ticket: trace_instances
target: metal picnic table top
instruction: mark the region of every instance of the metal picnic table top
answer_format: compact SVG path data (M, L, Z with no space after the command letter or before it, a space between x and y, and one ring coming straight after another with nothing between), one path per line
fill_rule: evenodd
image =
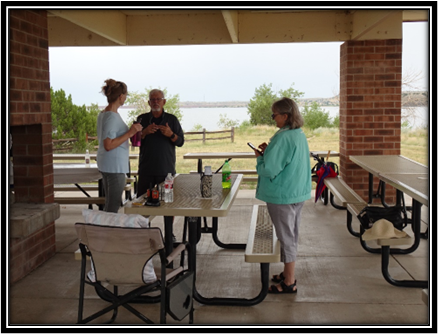
M428 206L429 180L428 174L411 173L407 174L407 173L402 174L398 173L380 173L379 176L380 179L390 185L408 195L422 204Z
M389 184L402 192L406 193L414 199L427 206L428 200L429 167L400 155L371 155L369 156L350 156L350 160L370 173L370 175L375 175L384 182Z
M227 215L235 198L239 188L242 178L242 174L232 175L232 187L229 189L222 189L222 176L218 174L213 175L212 198L203 198L201 195L200 186L201 182L198 174L178 174L174 180L174 202L170 203L161 202L158 207L142 205L145 201L144 196L127 203L124 208L124 212L128 214L135 214L159 216L219 217L222 217Z
M101 174L98 169L97 164L91 164L87 167L84 163L53 163L54 177L54 184L70 184L85 183L97 181L101 178Z
M401 174L407 174L411 173L422 174L428 174L428 167L417 162L407 158L400 155L371 155L367 156L350 156L349 159L367 171L377 176L384 173Z

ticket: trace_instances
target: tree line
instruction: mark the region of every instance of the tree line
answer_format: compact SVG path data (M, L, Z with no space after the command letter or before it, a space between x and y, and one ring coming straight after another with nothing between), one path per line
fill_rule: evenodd
M100 107L96 104L92 104L88 107L84 106L78 106L73 103L71 95L67 95L62 89L55 91L51 88L52 135L53 139L78 138L78 141L74 145L74 149L83 151L89 145L97 146L97 142L87 143L87 135L91 137L97 136L97 117L100 111ZM287 89L281 89L277 92L273 91L272 84L264 84L256 88L253 96L247 104L248 114L250 116L249 125L267 125L274 126L275 124L271 117L271 107L273 102L283 97L288 97L299 102L302 107L301 112L303 116L306 127L312 130L321 127L339 127L339 115L332 120L328 111L324 110L319 103L315 101L309 102L305 101L303 107L303 100L300 98L305 94L293 88L293 84ZM149 93L152 88L150 87L141 92L130 92L125 104L133 109L128 114L128 127L140 114L149 112L148 98ZM181 121L184 115L180 109L179 94L170 94L165 87L163 90L166 98L166 103L165 108L166 112L173 114ZM221 124L224 126L239 126L235 121L221 117Z

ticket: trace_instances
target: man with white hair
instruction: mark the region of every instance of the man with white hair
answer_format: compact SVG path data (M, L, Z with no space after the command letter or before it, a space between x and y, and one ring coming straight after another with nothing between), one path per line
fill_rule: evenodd
M184 143L184 136L182 128L176 116L165 112L164 107L166 101L163 91L156 89L152 89L149 94L149 99L148 103L151 108L151 112L139 115L137 120L143 126L139 160L137 197L145 193L149 187L160 183L164 181L168 173L175 175L176 172L175 167L176 159L175 146L181 147Z

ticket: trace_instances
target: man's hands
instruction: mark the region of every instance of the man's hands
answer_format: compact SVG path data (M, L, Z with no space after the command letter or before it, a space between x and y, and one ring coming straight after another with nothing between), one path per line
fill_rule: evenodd
M168 123L165 124L167 125L159 125L158 128L164 136L169 137L171 137L173 135L173 131L171 129L168 125Z
M160 128L155 124L153 123L143 129L142 134L142 138L143 138L148 135L151 134L155 133Z
M171 128L169 126L167 122L166 125L157 125L153 123L151 124L143 130L142 134L142 138L143 138L147 135L155 133L158 131L159 131L165 136L170 138L173 134L173 132Z

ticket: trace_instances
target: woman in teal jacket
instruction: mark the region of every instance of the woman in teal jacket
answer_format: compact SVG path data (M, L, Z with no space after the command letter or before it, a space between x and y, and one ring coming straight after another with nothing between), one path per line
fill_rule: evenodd
M270 140L269 145L265 143L259 145L261 154L256 149L258 181L256 193L256 198L266 202L269 213L274 225L277 236L281 243L281 259L284 264L284 271L280 274L274 275L272 279L278 285L272 285L269 290L270 293L296 293L295 264L297 253L299 225L301 218L301 211L305 201L311 198L311 170L308 143L305 135L301 128L304 122L297 104L292 100L286 97L272 104L272 117L279 129Z

